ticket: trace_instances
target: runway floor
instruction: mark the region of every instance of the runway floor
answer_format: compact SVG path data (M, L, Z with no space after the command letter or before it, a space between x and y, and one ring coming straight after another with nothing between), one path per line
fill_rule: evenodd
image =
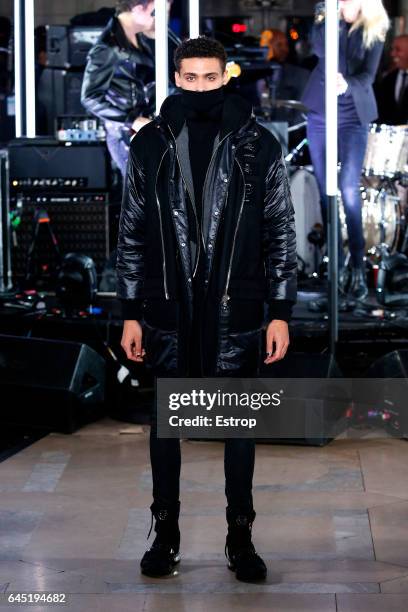
M182 558L178 575L163 579L152 579L141 576L138 563L147 545L153 541L154 530L146 540L150 525L151 481L148 447L148 427L103 420L80 429L73 435L49 434L0 463L0 609L44 611L52 610L122 612L184 611L193 612L261 611L288 612L407 612L408 600L408 442L371 433L362 439L348 433L323 448L257 445L253 500L257 514L253 529L254 544L268 565L268 578L264 584L241 584L227 568L224 552L226 529L222 441L182 441L181 517L180 521ZM67 605L30 606L6 603L8 593L35 592L67 593Z

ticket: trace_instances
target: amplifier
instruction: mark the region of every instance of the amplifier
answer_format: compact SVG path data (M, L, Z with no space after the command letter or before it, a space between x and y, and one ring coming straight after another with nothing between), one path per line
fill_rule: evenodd
M40 222L35 247L35 266L42 266L42 277L46 284L50 281L58 263L58 257L49 232L49 226L57 239L60 256L73 252L85 254L94 260L98 274L102 272L111 249L114 232L110 228L115 207L109 204L107 193L68 194L22 195L11 198L11 214L13 231L12 262L13 279L21 285L26 276L28 252L34 237L36 213L43 210L49 220L49 224Z
M58 117L64 115L90 115L81 103L81 90L83 78L83 72L71 72L63 69L53 68L45 68L40 75L37 88L38 96L38 104L44 116L44 128L47 134L54 136L56 129L55 125Z
M77 68L85 66L87 54L91 47L94 46L103 30L102 26L68 26L46 25L47 47L47 65L51 67L62 68Z
M21 138L11 142L9 146L10 183L11 196L19 193L28 194L35 194L47 192L71 193L77 191L82 193L86 191L98 192L107 191L110 185L109 174L109 157L105 143L79 143L65 142L61 143L52 139L43 138L25 139Z

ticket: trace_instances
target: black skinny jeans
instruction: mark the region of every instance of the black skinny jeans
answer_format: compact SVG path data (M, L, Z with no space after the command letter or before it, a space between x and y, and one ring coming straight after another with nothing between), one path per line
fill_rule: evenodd
M250 438L227 438L225 442L224 457L225 491L228 506L243 513L251 511L253 507L252 488L255 460L255 440ZM157 424L155 407L153 408L151 418L150 445L150 454L153 483L153 498L158 504L169 505L179 501L180 493L180 477L181 463L180 440L175 438L157 438ZM200 267L194 286L195 293L194 308L194 313L192 325L189 370L189 376L193 378L202 378L202 371L199 357L200 353L199 339L200 321L203 316L202 268ZM250 377L256 375L256 363L253 371L237 372L230 373L230 377L245 376Z
M180 500L180 479L181 461L180 440L175 438L157 438L157 424L155 410L152 410L150 438L150 454L153 483L153 499L161 506L171 506ZM225 490L228 506L243 512L248 512L253 509L252 484L255 461L255 440L250 438L230 438L225 440L224 458Z

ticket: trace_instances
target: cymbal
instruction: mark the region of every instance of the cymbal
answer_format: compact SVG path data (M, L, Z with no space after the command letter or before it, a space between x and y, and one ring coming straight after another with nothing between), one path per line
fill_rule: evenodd
M293 100L285 100L277 99L273 101L268 100L264 106L269 106L277 108L285 108L298 111L300 112L307 113L308 111L307 107L303 103L299 101Z

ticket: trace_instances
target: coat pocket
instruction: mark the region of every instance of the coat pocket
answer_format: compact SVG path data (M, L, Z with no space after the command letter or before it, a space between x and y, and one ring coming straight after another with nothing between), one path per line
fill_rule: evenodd
M221 307L220 317L218 350L216 368L217 375L226 376L233 375L252 376L256 374L259 368L262 343L262 334L263 330L262 326L246 331L230 331L230 307L226 308Z
M154 375L159 376L173 375L177 372L178 364L178 331L168 331L152 326L144 320L142 321L143 339L143 345L146 352L145 360L146 368L154 370Z
M221 340L220 349L217 360L217 373L226 376L230 373L236 373L240 372L242 376L253 376L258 370L261 351L262 328L244 332L234 333L230 332Z

